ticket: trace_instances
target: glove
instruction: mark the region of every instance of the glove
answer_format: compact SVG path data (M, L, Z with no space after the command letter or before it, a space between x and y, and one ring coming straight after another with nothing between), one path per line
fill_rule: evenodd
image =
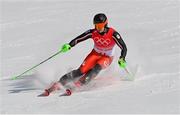
M118 63L121 68L125 68L126 66L126 62L124 58L120 58L118 61Z
M71 48L71 46L70 45L66 43L66 44L63 45L60 50L62 52L66 52L70 50Z

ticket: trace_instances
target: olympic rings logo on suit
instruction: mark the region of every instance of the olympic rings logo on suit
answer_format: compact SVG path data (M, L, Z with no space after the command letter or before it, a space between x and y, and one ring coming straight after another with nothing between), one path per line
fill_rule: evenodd
M108 46L111 42L111 40L110 39L106 39L98 37L95 37L94 39L95 43L97 43L99 45L104 46Z

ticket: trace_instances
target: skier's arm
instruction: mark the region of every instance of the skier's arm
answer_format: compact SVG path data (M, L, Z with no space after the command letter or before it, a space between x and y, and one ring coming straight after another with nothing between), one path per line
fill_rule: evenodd
M91 29L78 36L69 43L70 46L72 47L79 43L92 37L92 30Z
M119 33L115 31L113 34L113 38L117 45L122 49L120 59L123 58L125 61L125 59L127 52L127 48L125 43Z
M74 46L80 42L81 42L87 39L92 37L92 33L93 29L92 31L91 29L87 31L80 35L74 39L69 43L64 44L60 49L61 52L67 52L68 51Z

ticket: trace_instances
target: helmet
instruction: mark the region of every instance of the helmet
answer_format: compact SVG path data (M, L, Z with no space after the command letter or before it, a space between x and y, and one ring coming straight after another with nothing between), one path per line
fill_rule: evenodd
M102 13L98 13L100 14L96 14L94 17L93 22L95 26L95 27L97 30L101 30L105 27L106 27L108 23L106 15Z
M94 17L93 22L95 24L99 23L103 23L107 21L107 18L105 14L101 13L98 13L100 14L96 14Z

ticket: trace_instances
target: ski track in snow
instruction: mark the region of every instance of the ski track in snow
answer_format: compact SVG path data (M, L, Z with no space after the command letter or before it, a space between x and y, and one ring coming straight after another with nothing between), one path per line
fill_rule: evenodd
M0 55L2 60L0 65L2 69L2 76L0 82L1 93L0 104L0 114L8 114L12 113L17 114L24 113L35 114L58 114L73 113L77 114L94 113L98 114L133 113L161 113L180 113L179 90L180 66L180 45L179 32L180 28L179 21L179 0L158 0L154 1L150 0L145 1L141 0L102 1L100 0L85 1L77 0L75 2L71 0L65 1L66 0L52 1L48 0L42 1L22 1L2 0L2 16L0 19L1 33L2 39L0 40L2 51ZM111 66L100 74L94 81L84 88L68 97L59 97L60 92L57 92L45 98L37 97L51 83L57 80L68 71L77 68L81 63L87 54L91 51L93 44L91 40L79 44L68 53L60 55L44 64L21 79L15 81L9 80L9 78L20 73L45 59L57 51L61 44L68 42L81 33L92 27L92 17L99 12L105 12L109 18L109 25L114 27L120 33L127 45L128 49L127 61L131 70L135 71L136 65L138 65L135 81L124 81L122 80L126 75L123 70L120 70L117 64L117 60L120 54L118 46L116 49L116 56Z

